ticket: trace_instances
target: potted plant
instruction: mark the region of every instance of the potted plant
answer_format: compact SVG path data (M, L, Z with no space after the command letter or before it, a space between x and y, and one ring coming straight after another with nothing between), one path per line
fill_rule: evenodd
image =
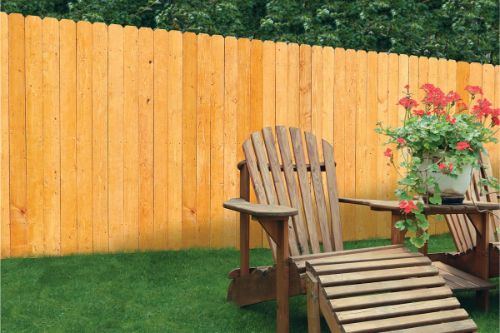
M424 84L421 88L426 94L420 103L413 99L408 86L405 86L404 97L400 99L398 104L404 108L405 112L402 126L396 128L384 127L382 123L377 123L376 132L389 137L384 155L389 158L391 163L398 171L401 177L398 182L398 187L395 191L396 196L400 201L399 205L405 217L394 225L397 229L415 232L415 236L411 237L411 243L418 247L423 246L429 237L427 230L429 223L423 212L424 203L437 204L448 203L446 204L462 203L466 191L470 183L473 169L479 167L479 155L485 153L484 144L490 142L498 142L494 136L500 123L500 109L492 107L491 103L482 96L482 89L477 86L467 86L466 90L470 95L470 101L467 106L458 93L451 91L446 94L439 88L431 84ZM480 180L497 190L499 184L495 178ZM396 165L392 146L401 152L401 162Z

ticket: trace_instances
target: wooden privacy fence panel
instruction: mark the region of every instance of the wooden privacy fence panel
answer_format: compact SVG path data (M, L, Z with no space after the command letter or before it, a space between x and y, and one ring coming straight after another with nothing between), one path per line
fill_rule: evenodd
M222 208L222 201L239 195L239 181L236 163L243 158L241 143L253 131L276 124L299 127L333 142L336 156L340 196L392 199L397 177L382 154L384 139L374 133L376 121L397 126L403 112L396 104L405 84L421 99L423 93L416 88L427 82L462 93L467 84L483 86L484 93L497 107L500 103L500 67L440 59L256 40L111 25L33 17L0 13L1 63L1 257L157 249L174 249L194 247L225 247L238 245L238 216ZM372 212L365 208L341 206L344 240L389 236L389 215ZM257 223L251 223L251 246L266 246L266 239ZM490 148L494 169L498 177L499 149ZM438 233L448 230L443 221L431 225L431 232Z

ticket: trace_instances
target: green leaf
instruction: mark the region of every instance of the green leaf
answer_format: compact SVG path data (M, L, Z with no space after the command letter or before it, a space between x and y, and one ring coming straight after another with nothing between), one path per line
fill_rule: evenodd
M442 199L440 194L436 192L429 198L429 202L432 204L441 205L442 203Z
M405 220L401 220L397 221L394 225L395 228L402 231L406 229L406 224Z

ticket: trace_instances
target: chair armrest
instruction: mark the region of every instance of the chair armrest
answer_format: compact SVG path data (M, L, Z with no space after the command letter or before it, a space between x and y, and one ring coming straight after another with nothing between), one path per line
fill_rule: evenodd
M380 201L381 200L364 199L350 198L346 198L340 197L339 200L340 203L346 203L358 205L369 206L372 204L377 202L378 204Z
M266 218L277 219L286 218L299 214L297 209L285 206L272 205L258 204L251 203L243 199L239 198L235 198L228 201L224 202L223 207L230 210L237 211L241 213L249 214L256 218Z

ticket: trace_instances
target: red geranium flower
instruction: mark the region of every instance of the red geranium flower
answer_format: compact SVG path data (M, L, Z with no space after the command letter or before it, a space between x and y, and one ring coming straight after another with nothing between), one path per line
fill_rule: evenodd
M482 118L487 116L492 113L493 110L489 107L491 107L491 102L485 98L483 98L478 100L476 105L473 107L473 111L472 112L478 119L482 119Z
M413 201L411 200L403 200L399 202L399 208L403 210L406 213L411 213L413 209L416 209L417 207Z
M498 117L492 117L492 122L494 126L499 126L500 124L500 118Z
M469 85L465 87L465 90L469 92L469 93L473 95L480 94L482 95L483 93L482 88L478 86L471 86Z
M467 149L470 149L470 145L469 143L465 141L460 141L462 142L458 142L456 146L456 149L460 151Z
M454 103L460 101L461 99L460 95L457 92L451 91L447 94L446 98L447 97L448 102Z
M393 155L392 149L388 148L384 151L384 156L388 157L392 157Z
M404 97L399 100L399 104L403 106L406 109L410 109L414 107L418 106L418 103L414 100L410 98L406 97Z
M452 116L448 115L447 116L446 118L447 120L450 124L456 124L456 118Z
M396 141L400 144L398 145L402 146L406 145L406 141L405 139L400 137L401 138L397 138Z
M421 110L414 110L413 113L414 115L419 116L423 116L425 115L425 111L420 109Z
M444 163L439 163L438 166L439 170L444 173L448 173L453 171L453 165L454 164L450 163L448 165Z

